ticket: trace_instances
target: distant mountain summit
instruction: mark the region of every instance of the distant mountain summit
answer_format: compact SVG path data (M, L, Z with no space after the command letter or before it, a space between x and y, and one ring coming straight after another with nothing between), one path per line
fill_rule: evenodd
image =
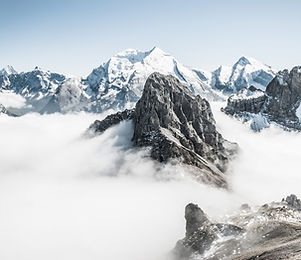
M93 104L91 104L92 111L101 111L112 108L123 109L133 107L140 97L141 97L144 85L148 76L154 72L159 72L165 75L172 75L177 78L194 93L198 94L211 100L216 100L221 99L218 93L212 89L208 83L210 79L211 74L200 70L193 70L188 67L183 65L170 55L155 46L152 50L145 52L129 49L119 53L111 58L105 63L92 71L92 72L83 82L88 86L87 91L91 96Z
M264 89L274 75L271 68L253 59L244 57L240 58L238 62L232 67L221 66L212 73L197 69L193 69L182 64L172 56L162 51L162 50L156 47L146 52L130 49L120 52L94 70L86 78L69 78L61 74L44 71L37 67L33 71L18 73L10 66L0 71L0 90L10 91L23 96L26 100L26 111L33 111L43 113L52 113L57 112L64 113L72 111L77 111L102 112L109 109L116 110L132 109L142 95L143 87L149 75L155 72L174 76L185 86L191 90L193 94L198 94L209 101L218 100L225 100L224 94L232 94L251 84Z
M4 68L0 70L0 76L8 76L12 74L17 74L17 71L11 66L9 65Z
M37 67L33 71L17 73L11 66L1 71L6 71L1 73L0 74L0 91L11 92L18 94L24 97L26 101L26 105L29 107L26 110L37 112L40 112L45 106L49 101L54 94L56 90L66 79L64 75L48 72L50 71L44 71Z
M275 72L271 68L271 67L260 62L253 58L242 56L232 67L226 66L221 66L216 70L212 72L211 85L214 89L217 89L221 91L225 94L232 94L237 92L244 88L251 86L254 86L259 89L264 90L269 83L273 78L275 76Z

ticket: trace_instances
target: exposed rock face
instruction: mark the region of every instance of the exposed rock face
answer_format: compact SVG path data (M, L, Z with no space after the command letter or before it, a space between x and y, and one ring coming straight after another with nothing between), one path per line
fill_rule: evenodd
M100 134L102 133L110 127L116 125L122 121L126 120L130 120L133 119L134 115L134 109L130 110L127 109L122 112L118 112L114 114L112 114L108 116L103 120L101 121L97 120L88 128L87 133L90 136L92 136L96 134Z
M177 158L181 159L184 163L208 170L213 171L215 165L220 171L224 172L227 164L230 151L225 146L231 146L231 144L224 140L220 134L216 131L215 123L209 103L204 99L199 96L195 96L176 79L172 76L164 76L158 73L154 73L148 79L145 85L142 98L136 103L134 123L134 133L133 140L136 146L152 146L151 156L158 161L167 161L168 159Z
M286 70L279 72L275 78L268 85L265 92L260 95L258 93L259 90L256 90L257 94L252 96L242 95L245 90L229 97L227 105L223 110L228 114L240 117L245 121L253 120L252 124L259 126L259 129L253 128L255 130L260 130L265 127L266 127L271 123L275 123L289 130L301 130L301 67L295 67L289 72ZM257 120L264 120L261 124Z
M238 115L242 113L252 113L256 114L260 112L263 106L265 101L267 98L262 90L257 89L253 86L241 90L235 95L230 96L227 101L227 106L222 110L226 113L232 115Z
M186 206L185 210L186 228L186 235L184 239L178 241L174 252L176 259L190 259L190 257L197 254L201 256L207 251L208 251L216 240L221 237L226 238L233 236L237 236L241 235L244 231L243 229L237 226L229 224L216 223L212 223L208 218L204 212L195 204L190 203Z
M1 104L0 105L0 115L3 114L5 114L9 116L17 117L18 115L8 110Z
M295 195L292 195L278 203L266 204L259 208L254 210L248 209L235 216L230 217L228 221L233 224L215 224L209 221L206 215L197 205L191 204L187 205L185 210L186 226L186 237L178 242L174 251L175 259L183 259L230 260L252 260L256 259L265 260L290 259L292 260L301 259L301 225L300 202Z
M6 114L7 112L6 108L1 104L0 105L0 113L2 113Z
M292 208L298 211L301 211L301 200L299 199L298 199L296 195L293 194L287 197L287 198L282 200L282 202L287 204L287 206Z
M196 173L196 177L202 181L222 187L226 186L226 181L223 173L226 170L229 159L234 153L238 146L227 141L217 132L214 119L208 102L199 96L194 96L191 91L179 82L179 80L172 76L165 76L159 73L153 73L146 81L143 93L141 98L137 103L134 112L126 111L107 117L103 122L96 122L89 128L89 132L102 132L109 127L125 119L133 119L134 124L133 145L140 147L151 147L151 157L160 162L166 162L171 160L175 160L192 167Z
M301 130L301 126L300 124L301 120L300 115L298 109L300 107L301 97L301 66L297 67L294 67L289 73L287 69L279 73L268 86L266 90L266 94L268 97L265 108L263 109L263 113L267 115L270 120L278 123L286 127Z

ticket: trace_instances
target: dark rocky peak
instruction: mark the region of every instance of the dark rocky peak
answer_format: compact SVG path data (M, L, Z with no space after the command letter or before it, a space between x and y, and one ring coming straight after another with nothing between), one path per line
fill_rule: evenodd
M277 74L277 75L270 83L267 87L266 92L268 98L262 112L267 115L268 119L281 125L288 128L299 130L301 130L300 121L299 115L297 111L300 105L301 99L301 67L295 67L289 72L285 70Z
M301 253L300 249L301 241L301 219L300 210L301 202L295 195L291 195L279 202L274 202L252 209L244 204L244 208L229 217L225 218L225 223L215 223L209 220L205 213L196 205L191 203L187 205L185 209L186 229L186 234L184 238L178 241L173 252L175 259L186 260L198 259L215 260L249 260L258 259L262 260L283 259L301 259Z
M186 237L188 234L188 236L192 234L197 231L200 227L209 222L209 221L205 213L199 208L200 207L196 204L191 203L187 205L185 209L186 229Z
M157 73L153 73L146 82L142 97L136 104L135 113L134 135L133 138L134 143L139 146L152 146L152 157L160 161L165 161L171 158L178 158L178 152L188 155L182 158L184 163L199 165L197 161L201 161L199 156L215 164L221 171L225 171L230 151L225 148L226 141L223 138L216 130L215 123L209 103L204 99L199 96L194 96L189 89L185 87L174 76L167 76ZM187 154L188 150L194 153L194 158Z
M265 127L269 126L270 123L274 123L282 127L287 130L301 130L301 66L296 66L291 71L285 70L279 72L268 85L264 93L260 95L256 95L252 98L240 95L240 92L228 98L227 106L223 109L226 113L240 117L245 121L252 120L251 126L255 124L263 126L258 129L260 130ZM255 93L259 93L256 89ZM255 122L259 120L261 123ZM261 124L264 120L265 123Z
M297 198L297 196L293 194L289 196L288 196L284 199L282 199L282 202L286 204L287 206L299 211L301 211L301 200Z
M226 241L234 236L240 237L244 233L244 229L232 224L216 223L211 222L203 211L198 205L190 203L186 206L185 210L186 228L186 234L184 239L178 241L175 248L174 253L176 259L190 259L190 257L198 255L203 256L205 252L209 250L216 240L220 239L224 239Z
M296 66L289 72L287 69L282 71L278 72L276 76L267 87L266 91L267 95L271 96L272 97L277 97L285 95L290 95L294 94L298 96L299 98L301 95L301 68L300 66Z
M159 73L154 73L150 75L145 84L142 96L136 105L134 111L118 113L114 115L108 116L105 120L96 122L89 127L89 132L101 133L114 124L127 119L133 119L134 127L134 132L132 140L134 145L140 147L151 147L150 154L152 158L160 162L177 162L184 165L193 171L195 177L201 181L221 187L227 186L224 173L230 158L235 152L237 145L227 141L217 132L214 120L209 103L204 99L199 96L194 96L188 88L181 84L179 80L172 76L166 76Z
M95 136L95 134L100 134L102 133L110 127L116 125L125 120L129 120L133 119L134 115L134 109L130 110L127 109L122 112L118 112L114 114L109 115L104 119L100 121L101 120L96 120L88 129L86 133L87 136L89 137Z
M6 114L7 113L7 109L1 104L0 105L0 115L1 113Z
M0 115L3 114L5 114L9 116L16 117L20 115L15 114L17 113L12 112L6 108L6 107L1 104L0 105Z

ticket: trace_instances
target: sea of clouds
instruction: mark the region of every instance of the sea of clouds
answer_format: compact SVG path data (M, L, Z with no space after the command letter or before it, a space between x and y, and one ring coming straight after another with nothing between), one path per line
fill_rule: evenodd
M301 179L299 158L301 143L301 136L297 133L288 133L274 127L258 133L252 132L249 127L235 119L228 117L219 111L221 104L214 104L213 108L218 129L227 139L238 143L240 147L239 155L231 164L228 172L230 187L229 191L214 188L197 183L187 175L184 169L170 165L161 165L147 158L147 150L139 150L131 148L132 122L124 122L117 126L111 128L101 135L91 139L84 138L83 134L89 125L96 119L100 119L105 116L83 113L62 115L58 114L49 115L29 114L16 118L0 115L0 124L0 259L11 260L60 259L153 260L166 259L177 240L183 237L185 231L184 208L187 203L192 202L199 204L212 219L222 219L225 214L231 214L243 203L255 205L277 200L291 193L301 196L299 185Z

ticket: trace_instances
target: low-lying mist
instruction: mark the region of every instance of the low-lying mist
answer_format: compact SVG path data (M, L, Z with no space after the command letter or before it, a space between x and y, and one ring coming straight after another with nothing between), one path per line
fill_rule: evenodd
M237 209L241 203L257 204L277 200L290 193L301 195L298 186L301 180L298 157L301 138L297 133L288 133L275 128L267 129L260 133L254 133L245 125L219 112L220 104L215 104L213 108L219 130L229 140L239 143L241 150L236 160L232 163L228 174L231 190L226 191L202 185L192 180L183 169L170 165L161 165L147 158L147 150L131 149L132 122L124 122L101 135L92 139L82 138L82 134L95 119L100 119L104 116L84 113L65 115L46 115L30 114L17 118L0 115L0 245L0 259L31 259L58 259L155 260L166 259L169 251L173 248L177 240L184 236L185 229L184 212L185 205L190 202L198 203L212 218L218 218Z

